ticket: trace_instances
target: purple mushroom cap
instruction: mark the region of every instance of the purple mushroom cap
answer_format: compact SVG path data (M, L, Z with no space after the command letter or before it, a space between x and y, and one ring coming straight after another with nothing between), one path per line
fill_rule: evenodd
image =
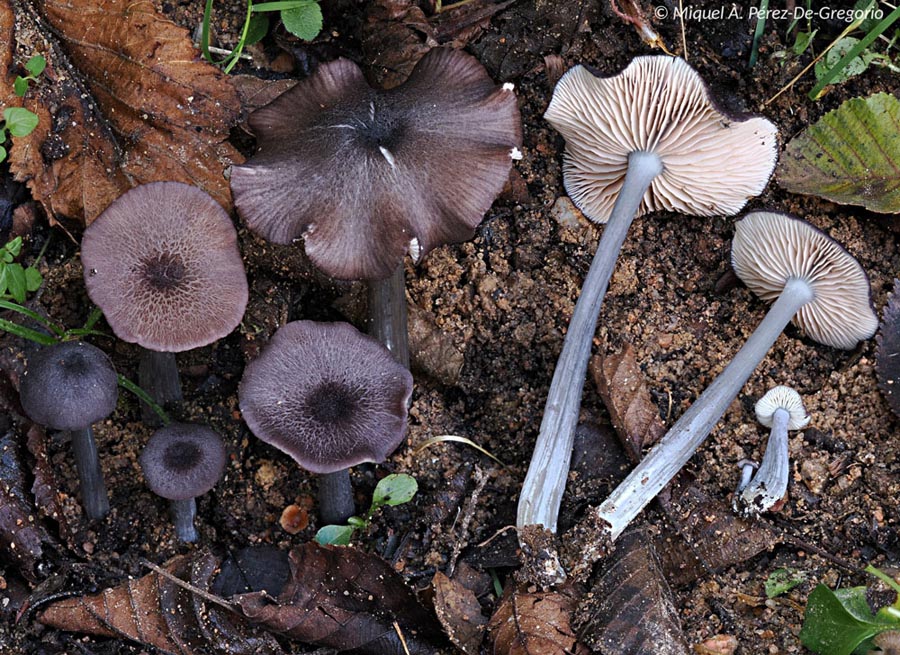
M326 273L341 279L380 279L389 276L398 266L413 240L419 257L442 244L468 240L508 178L513 154L521 143L520 115L510 85L496 86L476 58L452 49L434 48L419 62L406 82L389 90L372 90L357 64L342 58L320 66L317 72L250 116L250 125L257 136L259 149L245 164L232 168L231 183L236 206L251 229L272 242L288 244L302 236L308 256Z
M237 243L237 234L229 216L216 201L200 189L178 182L158 182L135 187L116 200L85 230L82 242L82 257L86 287L91 300L101 308L111 328L120 339L162 352L178 352L207 345L227 335L240 323L248 300L247 280Z
M115 409L118 396L117 375L110 360L102 350L84 342L64 342L41 349L29 357L26 370L20 385L20 400L25 413L35 422L55 430L81 430L110 415Z
M159 496L171 500L187 500L204 494L216 484L223 474L227 461L227 452L220 436L208 426L199 424L173 423L154 432L141 454L139 459L148 487Z
M277 331L261 354L247 366L239 390L240 409L246 422L256 436L293 457L303 468L318 474L332 473L365 462L382 462L403 440L406 428L407 408L413 385L410 372L395 361L389 351L377 341L361 333L349 324L296 321L285 325Z

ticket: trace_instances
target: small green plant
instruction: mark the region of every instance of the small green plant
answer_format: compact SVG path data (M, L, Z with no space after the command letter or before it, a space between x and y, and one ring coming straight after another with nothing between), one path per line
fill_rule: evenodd
M261 3L253 7L253 12L270 12L279 11L281 20L288 32L301 39L311 41L319 34L323 25L323 17L320 6L317 0L282 0L280 1Z
M37 78L46 68L46 59L40 55L35 55L28 60L25 64L25 68L30 74L24 77L18 75L14 81L14 90L17 96L23 97L26 93L29 87L29 82L35 82Z
M27 293L36 291L41 285L42 277L39 271L33 266L24 267L13 260L20 255L22 244L22 237L17 237L0 248L0 298L6 300L11 299L21 304L25 302Z
M773 571L767 578L764 585L765 591L767 598L773 598L785 593L803 583L806 579L806 574L802 571L796 569L786 568L780 568Z
M38 123L38 116L32 112L22 107L7 107L3 111L0 123L0 162L5 161L8 153L6 146L7 141L10 136L21 137L28 136L36 127Z
M348 519L347 525L327 525L319 529L315 537L316 542L325 545L349 545L355 530L367 528L375 512L383 506L395 506L407 503L413 498L417 491L417 482L413 477L405 474L391 474L382 479L375 488L369 509L363 517L355 516Z
M865 571L881 580L898 594L893 604L881 608L873 614L866 597L866 587L862 586L840 589L833 591L823 584L818 585L809 596L800 635L801 642L812 651L821 655L850 655L856 653L867 653L873 648L873 640L881 633L900 630L900 585L889 576L873 566L867 566Z

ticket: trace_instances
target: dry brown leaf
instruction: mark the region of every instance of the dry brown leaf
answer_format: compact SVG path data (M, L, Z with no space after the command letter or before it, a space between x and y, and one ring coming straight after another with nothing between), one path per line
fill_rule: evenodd
M603 571L592 589L579 604L575 617L578 634L584 643L597 652L614 652L618 655L640 655L644 653L659 655L688 655L689 650L682 631L671 591L663 575L646 528L629 529L618 541L612 556L605 562Z
M625 445L628 456L634 462L640 461L643 449L652 445L665 434L665 427L651 398L631 344L626 344L621 353L593 357L590 363L589 369L601 396L610 414L613 425Z
M577 602L577 593L572 587L560 587L556 591L530 593L523 588L514 589L510 587L490 620L488 628L492 637L494 655L586 655L589 651L576 637L571 625L571 617Z
M32 194L51 218L66 217L87 225L127 188L147 182L171 180L193 184L207 191L228 210L231 206L230 190L223 174L226 167L243 159L225 140L240 111L240 101L229 79L213 66L203 61L186 31L155 12L152 3L123 0L47 0L41 3L24 0L0 0L0 92L0 105L24 106L39 116L38 126L29 136L14 138L9 160L16 179L27 182ZM13 82L21 64L34 54L44 55L48 66L23 99L14 94Z
M203 655L210 652L225 655L274 655L283 653L271 635L259 635L238 616L204 601L201 597L155 572L104 591L99 594L70 598L53 603L39 613L38 620L43 624L63 630L129 639L171 655ZM195 586L206 591L219 563L217 559L208 553L200 552L191 557L179 556L166 563L163 568L179 578L188 580Z
M400 576L383 560L374 555L346 547L321 546L313 541L293 549L289 554L291 575L277 599L266 593L241 594L232 599L251 621L271 631L311 644L375 655L429 653L434 651L429 641L440 635L440 630L433 616L424 610Z
M446 633L455 646L467 654L478 654L488 620L481 612L481 607L474 593L456 580L448 577L443 572L437 572L432 581L435 594L434 601L436 614Z

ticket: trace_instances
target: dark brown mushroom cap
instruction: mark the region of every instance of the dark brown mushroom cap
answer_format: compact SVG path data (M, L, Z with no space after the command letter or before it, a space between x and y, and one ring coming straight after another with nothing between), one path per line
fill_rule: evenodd
M81 430L110 415L115 409L118 396L117 375L107 355L98 348L83 342L65 342L43 348L29 356L26 369L20 384L20 400L25 413L35 422L55 430Z
M227 460L226 449L219 435L208 426L199 424L173 423L154 432L141 454L139 459L148 487L159 496L171 500L187 500L204 494L216 484L223 474Z
M247 280L237 243L236 231L228 215L214 199L200 189L178 182L158 182L135 187L113 202L84 232L81 249L85 281L90 299L101 308L110 326L118 337L156 351L177 352L207 345L229 334L240 323L248 298Z
M303 236L307 254L317 266L334 277L345 279L377 279L389 276L397 267L414 238L421 255L442 244L468 240L508 178L514 149L521 144L521 124L515 97L507 85L498 88L475 58L459 51L435 47L416 66L406 83L386 91L369 88L358 65L344 58L322 65L315 74L251 115L249 124L258 138L259 151L243 165L232 168L231 183L236 205L251 229L270 241L286 245Z
M335 472L365 462L382 462L401 442L405 434L408 402L412 391L412 375L396 361L384 346L345 323L324 323L298 321L289 323L279 329L259 356L247 366L239 390L240 409L246 422L256 436L291 456L305 469L320 474Z
M691 215L733 214L741 209L749 198L763 191L777 161L777 128L764 117L750 117L743 120L732 119L717 109L700 75L682 59L662 55L635 57L625 70L611 77L599 77L581 65L571 68L558 83L544 117L564 136L566 143L564 162L564 184L573 201L591 220L606 223L628 169L628 155L639 150L659 155L664 171L652 181L637 211L637 217L652 211L672 210Z

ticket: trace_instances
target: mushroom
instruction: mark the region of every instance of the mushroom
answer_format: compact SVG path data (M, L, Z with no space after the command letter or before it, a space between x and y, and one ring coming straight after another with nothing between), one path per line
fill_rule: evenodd
M181 399L180 383L174 353L207 345L229 334L240 323L248 298L247 280L237 243L237 233L228 215L217 202L200 189L178 182L156 182L135 187L114 201L84 232L81 253L88 296L103 312L111 328L120 339L143 346L139 374L141 386L161 405Z
M415 261L440 245L469 239L509 177L513 157L520 157L521 131L519 113L511 85L496 86L476 58L449 48L433 48L417 64L405 83L387 90L371 89L357 64L342 58L322 65L317 72L250 116L249 125L258 138L258 150L245 164L233 167L230 179L236 205L249 227L265 239L285 245L303 239L307 254L316 266L335 278L371 280L370 309L373 335L381 338L402 364L407 365L406 302L402 257L409 249Z
M592 519L603 526L608 541L613 541L642 509L678 472L702 443L786 326L791 320L819 343L840 349L853 349L859 341L870 338L876 331L878 323L870 302L870 290L867 276L855 259L834 240L802 220L782 213L758 211L746 215L737 222L732 247L732 267L747 286L764 300L775 301L762 321L733 359L601 506L592 511Z
M154 432L138 458L148 487L156 494L170 501L170 512L177 538L186 542L195 542L198 536L194 523L196 513L196 498L212 489L223 474L227 460L227 453L221 438L212 428L201 424L172 423Z
M752 480L742 486L734 496L733 505L735 510L743 514L758 514L767 510L783 499L787 491L789 474L788 430L796 430L804 428L810 420L799 394L792 388L785 386L776 386L767 392L755 405L755 413L758 421L771 430L761 465Z
M115 409L118 396L117 375L107 355L98 348L80 341L70 341L46 347L29 356L26 369L20 385L20 400L25 413L34 421L51 429L68 432L71 438L85 513L90 520L102 519L109 512L109 501L91 425L109 416Z
M740 120L726 116L715 107L701 78L684 60L667 56L637 56L625 70L614 77L600 78L581 65L570 69L558 83L544 117L565 137L564 184L572 200L590 220L607 224L574 310L552 380L537 442L519 501L517 526L540 525L555 533L559 506L566 482L588 360L602 302L619 253L633 218L660 209L701 216L735 213L764 189L776 162L777 129L761 116Z
M412 377L407 369L396 362L382 344L345 323L322 323L296 320L278 329L260 355L247 366L239 387L240 409L248 426L257 437L291 456L304 469L321 475L319 486L320 515L325 524L344 523L355 511L348 468L364 462L381 462L397 448L405 434L408 403L412 392Z

